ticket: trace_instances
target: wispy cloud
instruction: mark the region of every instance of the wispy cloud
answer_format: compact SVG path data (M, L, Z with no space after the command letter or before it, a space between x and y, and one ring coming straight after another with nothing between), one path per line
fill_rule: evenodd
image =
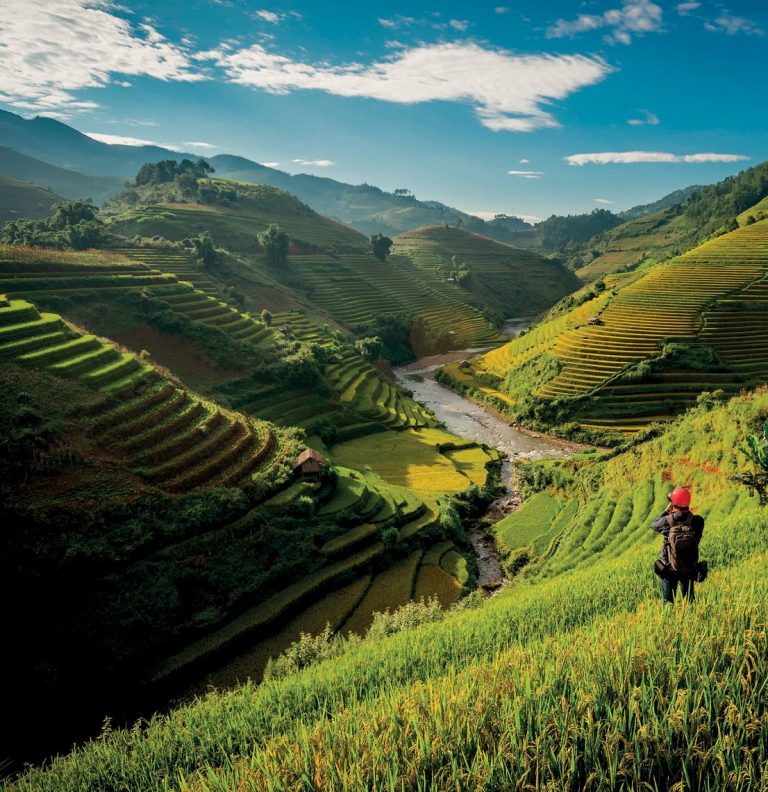
M678 3L676 7L677 12L681 16L688 16L692 12L698 9L701 5L701 3L690 0L691 1Z
M167 143L146 139L123 135L93 132L85 132L86 135L97 141L111 145L144 146L155 146L167 149L176 152L203 150L213 150L221 147L202 141L186 141L182 143Z
M301 62L268 51L258 44L240 50L221 48L200 56L216 62L232 82L277 94L284 94L300 90L317 90L343 97L363 97L401 104L414 104L433 101L461 102L471 105L481 123L490 130L526 132L539 128L560 126L551 111L552 101L563 99L581 88L600 82L613 70L605 61L595 56L571 55L520 55L502 50L488 48L472 41L436 44L426 44L398 51L387 58L370 64L350 63L337 66Z
M74 112L93 110L97 105L95 101L77 99L75 92L88 88L102 87L113 82L123 82L115 76L148 76L167 81L196 81L204 78L191 66L189 53L184 47L169 42L149 23L134 25L114 13L118 8L106 0L47 0L43 3L24 0L5 0L0 25L0 100L19 109L46 112L50 110Z
M520 165L521 164L529 164L530 162L530 160L526 158L523 158L519 160Z
M276 25L289 18L302 19L302 15L294 11L287 12L261 9L255 11L251 14L252 18L270 23Z
M279 167L280 163L281 162L262 162L264 163L260 163L265 167L271 168L275 168Z
M620 43L630 44L633 36L660 31L663 23L663 12L661 7L650 0L625 0L621 8L610 9L599 15L582 14L572 20L559 19L547 29L546 34L549 38L558 38L574 36L583 33L607 28L611 31L604 36L604 40L610 44Z
M615 201L603 198L593 198L594 202L603 205L611 205L615 203Z
M463 19L449 19L446 23L437 19L440 15L439 13L429 17L416 17L398 14L388 18L378 18L377 20L380 25L391 30L408 28L413 27L425 27L440 31L454 30L462 32L466 31L472 24L469 20Z
M508 6L496 6L494 10L495 13L501 15L509 13L510 9Z
M327 159L315 159L313 160L309 159L297 158L292 160L292 162L301 165L305 166L322 167L331 167L335 165L335 161Z
M210 150L216 149L221 147L209 143L201 141L187 141L183 143L183 146L189 147L193 149L197 149Z
M519 170L509 170L506 172L510 175L522 178L531 179L539 179L543 175L543 171Z
M641 151L627 151L623 152L606 152L575 154L564 158L571 166L581 166L589 164L626 164L649 163L731 163L750 160L748 156L736 154L712 153L700 153L679 155L667 152Z
M747 18L734 15L725 9L719 16L712 20L705 22L705 28L710 31L715 32L720 32L730 35L744 34L763 37L767 32L752 20Z
M162 143L156 141L128 136L112 134L92 132L84 132L87 136L97 141L111 145L144 146L156 146L166 148L173 150L179 150L180 147Z
M658 116L648 110L642 109L637 111L643 115L639 118L632 118L627 120L628 124L633 126L652 125L656 125L660 124L660 120Z

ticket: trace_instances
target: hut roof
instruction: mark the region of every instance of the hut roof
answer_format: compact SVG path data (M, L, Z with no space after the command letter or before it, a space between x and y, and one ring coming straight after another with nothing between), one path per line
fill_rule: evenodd
M308 448L301 452L294 462L294 467L298 467L308 461L313 461L323 465L326 463L326 459L324 455L314 449Z

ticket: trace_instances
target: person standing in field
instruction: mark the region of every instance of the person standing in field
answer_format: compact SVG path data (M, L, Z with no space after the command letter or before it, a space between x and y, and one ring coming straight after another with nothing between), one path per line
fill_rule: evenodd
M699 544L704 530L704 519L690 511L691 495L689 490L683 487L675 487L668 496L669 503L664 511L651 525L652 529L663 536L664 542L654 569L661 579L662 600L664 604L672 604L679 586L682 596L690 601L694 601L694 582L699 574Z

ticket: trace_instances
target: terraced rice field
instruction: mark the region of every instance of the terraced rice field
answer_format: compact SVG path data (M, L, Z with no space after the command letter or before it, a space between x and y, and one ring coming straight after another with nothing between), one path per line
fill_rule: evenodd
M413 490L430 508L434 508L439 495L456 493L464 490L472 483L480 480L491 457L474 443L463 441L439 429L424 428L402 432L376 434L340 443L332 448L333 456L342 464L361 470L368 468L387 483ZM467 459L459 466L453 463L448 455L450 448L454 444L460 447L476 449L478 453L473 460L473 470L466 469Z
M183 492L198 486L232 486L242 483L258 472L266 477L281 458L282 447L266 422L256 421L207 403L170 383L131 354L122 352L97 337L76 332L57 314L40 313L31 302L3 298L0 302L0 358L76 380L103 393L107 397L91 419L90 432L100 445L111 452L147 483L170 492Z
M184 252L167 248L141 247L143 248L121 248L115 249L115 253L130 260L140 261L151 268L175 275L179 280L191 283L196 289L213 298L221 298L222 294L216 285L205 272L200 263Z
M405 314L415 319L414 349L419 356L442 350L499 344L505 340L457 286L421 277L407 258L393 256L383 263L369 255L350 255L335 256L290 256L291 267L309 288L312 301L340 323L353 327L370 323L378 316Z
M728 395L768 379L768 224L765 220L716 238L644 274L633 273L631 277L609 279L607 291L564 316L541 325L502 348L486 354L476 368L502 376L509 370L546 352L561 361L563 371L534 392L544 398L588 396L590 400L577 419L585 426L632 433L653 421L666 421L693 403L703 390L721 390ZM722 371L701 371L678 366L659 371L636 382L619 379L626 370L642 360L656 357L664 344L671 342L712 348L724 365ZM586 324L590 315L600 315L601 325Z

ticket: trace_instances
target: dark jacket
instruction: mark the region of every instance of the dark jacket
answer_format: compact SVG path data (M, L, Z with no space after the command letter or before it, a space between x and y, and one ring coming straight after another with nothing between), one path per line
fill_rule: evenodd
M665 511L655 520L650 524L652 529L663 536L664 542L660 551L660 560L665 564L669 564L668 555L668 545L667 540L670 527L667 518L670 513ZM704 527L704 521L702 517L694 514L691 526L695 533L698 541L701 541ZM686 518L689 512L677 511L671 512L674 522L683 522Z

